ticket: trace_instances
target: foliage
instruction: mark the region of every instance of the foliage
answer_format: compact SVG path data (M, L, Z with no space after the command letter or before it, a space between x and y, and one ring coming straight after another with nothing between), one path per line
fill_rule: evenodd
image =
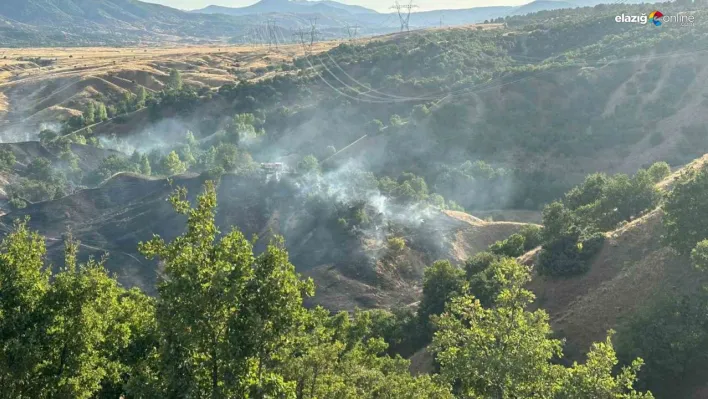
M461 295L464 291L464 272L447 261L438 261L425 270L423 284L423 292L421 301L418 308L418 314L422 328L428 332L432 332L431 316L438 315L444 311L446 303L454 297Z
M671 174L671 169L667 162L656 162L649 167L647 171L651 177L651 179L654 183L658 183L667 177Z
M704 166L698 170L690 170L680 177L672 191L668 195L663 208L665 212L663 220L666 231L665 237L667 242L680 253L687 254L701 241L708 238L708 214L696 210L705 209L708 205L708 167Z
M176 90L178 91L182 89L183 85L182 77L180 71L173 68L169 72L169 76L168 80L166 84L169 89Z
M708 239L701 241L697 243L696 247L691 251L691 261L694 267L699 270L704 271L708 271Z
M474 296L461 296L452 300L445 312L437 321L438 329L433 340L432 348L440 365L440 374L443 380L453 386L456 396L462 398L493 397L499 398L528 397L550 398L555 397L590 398L604 397L623 398L652 398L651 394L638 393L633 388L636 373L643 362L638 358L631 367L622 369L616 377L611 374L617 362L611 341L594 345L585 364L568 367L561 366L557 362L561 355L562 341L550 337L551 332L546 313L540 309L532 312L525 309L535 298L531 292L523 288L530 278L529 272L515 261L507 258L501 262L496 277L502 288L493 307L485 308Z
M496 242L490 246L489 251L497 255L509 257L517 257L522 255L525 251L525 237L522 235L517 233L512 235L508 238L504 240Z
M647 360L640 374L641 386L651 390L661 397L671 397L676 395L676 388L683 385L686 377L701 367L705 360L703 355L708 347L708 320L706 316L708 309L708 297L704 291L691 295L679 295L658 298L642 311L632 316L621 328L618 335L618 351L621 359L627 364L632 358L639 356Z
M94 185L102 182L117 173L122 172L139 172L138 166L129 159L118 155L109 155L108 157L104 158L99 166L88 175L85 177L85 183Z
M176 151L171 151L162 161L161 169L166 175L170 176L179 174L183 173L187 170L187 166L180 158Z
M388 248L395 253L399 253L405 249L406 248L406 244L404 239L400 237L391 237L387 239Z
M44 263L45 248L43 238L34 233L29 232L25 223L18 223L12 233L3 240L0 258L0 278L2 282L2 315L0 321L2 336L0 371L4 395L21 398L58 397L91 398L104 386L121 383L122 374L127 371L124 354L131 350L131 342L136 342L141 329L136 322L150 323L150 301L142 294L134 291L128 292L121 288L100 263L92 260L85 264L76 265L78 243L69 238L66 242L65 266L53 279L49 280L49 270Z
M299 163L298 161L297 168L298 172L302 174L321 173L321 169L318 161L316 157L312 155L308 155L303 158Z
M9 149L2 148L4 149L0 149L0 171L8 171L14 168L16 162L16 158L13 152Z
M257 397L285 394L289 389L273 367L279 362L278 354L304 315L302 298L312 294L312 282L302 280L296 275L280 242L274 242L261 256L253 257L251 244L240 232L233 230L219 239L214 220L216 193L214 184L207 184L205 192L198 197L196 208L191 209L184 190L179 190L170 199L177 212L188 216L187 231L169 244L158 237L140 245L141 252L150 258L159 257L165 265L166 280L158 286L159 296L156 311L157 324L162 337L158 360L148 376L159 375L159 384L150 387L150 380L140 381L148 388L162 392L167 396L186 393L199 396Z

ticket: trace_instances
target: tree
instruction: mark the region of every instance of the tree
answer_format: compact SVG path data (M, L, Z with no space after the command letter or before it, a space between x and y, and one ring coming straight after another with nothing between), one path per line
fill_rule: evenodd
M14 167L16 162L16 158L13 151L9 149L3 148L0 151L0 171L11 171Z
M51 163L47 158L41 157L36 157L27 165L26 172L27 176L33 179L44 181L52 181L54 177L54 173L52 168Z
M287 360L283 368L283 373L287 380L294 382L295 399L333 398L367 398L452 399L449 388L438 383L428 375L412 377L408 370L409 362L399 357L393 358L383 355L387 345L382 339L372 335L372 327L378 322L373 319L383 314L376 312L355 312L352 318L344 312L332 317L323 308L315 308L307 314L304 325L304 331L294 336L294 346L282 356Z
M90 101L89 101L83 113L84 120L86 125L89 125L94 123L95 122L96 114L96 108L95 104L92 100Z
M51 273L44 266L44 257L46 250L43 238L36 233L28 230L26 222L16 222L13 231L3 239L0 249L0 318L0 378L3 394L11 397L28 398L30 389L30 376L33 369L42 359L42 353L36 346L40 343L32 340L41 334L40 327L35 319L50 287L49 278Z
M174 69L170 69L169 76L167 82L167 86L169 89L176 90L181 90L183 86L183 83L181 74L179 70L172 68Z
M658 183L667 177L671 174L671 169L667 162L656 162L649 167L648 172L651 177L651 179L654 183Z
M152 173L150 162L147 156L148 155L142 154L140 157L140 163L139 167L140 173L146 176L150 176Z
M635 399L649 399L654 397L651 393L637 392L633 387L637 380L636 376L643 364L643 360L639 358L634 359L629 366L623 367L617 375L613 377L613 371L619 362L612 342L613 331L610 331L605 342L593 343L585 364L574 363L572 367L566 370L567 374L560 389L562 397L578 399L612 398Z
M562 374L561 367L551 362L561 357L562 341L550 338L551 331L546 313L541 310L529 312L524 309L533 301L533 294L523 288L530 278L528 271L513 259L503 259L497 279L504 286L495 301L497 305L492 308L483 308L480 302L472 296L461 296L453 299L445 313L437 321L438 330L433 338L433 349L440 364L440 376L455 388L455 392L459 398L492 397L499 398L528 397L553 397L554 381L559 380Z
M302 174L313 174L311 173L317 174L321 173L321 170L318 159L313 155L308 155L303 158L297 165L297 171Z
M502 256L513 257L517 257L522 255L525 251L525 237L522 235L517 233L512 235L508 238L504 240L496 242L490 246L489 250L493 253Z
M135 100L136 104L136 108L142 108L145 106L148 96L145 87L141 86L138 89Z
M215 224L216 190L213 183L207 182L204 193L198 196L196 208L191 208L184 189L178 189L170 199L176 211L187 216L187 231L168 244L158 236L138 247L147 258L158 257L164 263L166 279L158 285L157 323L161 338L159 353L152 365L147 366L132 389L140 397L140 389L152 389L162 396L229 397L250 398L271 397L289 394L292 388L273 368L278 364L277 352L283 350L298 323L304 316L303 297L312 294L312 281L300 279L289 262L281 241L274 241L261 256L254 257L251 244L240 232L233 230L217 239L219 233Z
M624 368L616 378L611 374L617 362L610 339L603 344L595 344L584 365L573 364L569 369L557 363L562 354L562 341L552 338L547 314L542 309L531 312L525 309L533 302L534 295L523 287L531 280L529 270L512 259L507 258L498 262L495 277L501 288L493 306L486 308L473 296L465 295L453 299L442 316L435 321L438 327L433 340L432 348L440 365L440 377L453 387L457 398L476 398L480 397L503 398L652 398L651 394L638 393L633 388L636 374L641 364L641 358L634 361L630 367Z
M418 312L419 318L422 326L429 335L432 335L432 325L430 321L431 316L438 315L444 311L446 303L454 297L461 295L464 291L464 272L460 269L454 266L448 261L437 261L430 267L425 269L424 275L422 299L419 305Z
M128 353L139 356L139 350L131 346L143 330L140 325L148 326L152 311L147 297L136 291L127 294L108 274L100 262L93 261L80 265L76 263L78 243L69 237L66 241L65 266L49 281L49 268L44 265L45 246L43 238L27 229L26 222L18 222L14 229L3 241L0 256L0 334L0 385L5 396L20 398L66 397L77 398L91 398L108 385L120 386L127 370Z
M184 162L181 161L176 151L171 151L162 161L162 169L166 174L170 176L179 174L183 173L188 169Z
M55 139L58 135L53 131L49 129L44 129L39 133L38 137L40 141L43 145L47 145L48 144Z
M215 150L214 162L215 166L220 167L227 171L233 171L238 164L239 153L238 149L235 145L228 143L221 143Z
M663 221L666 231L665 237L668 243L681 254L689 254L698 242L708 238L708 213L697 211L708 207L708 166L704 166L698 170L690 170L682 175L668 196L664 208L665 213Z
M106 121L108 118L108 114L107 109L104 103L100 102L97 102L96 111L96 117L97 121Z
M116 155L110 155L103 159L98 167L85 177L85 183L95 185L111 177L117 173L124 172L137 172L137 166L132 159L128 159L122 156ZM137 152L132 155L134 159L138 158L139 154Z

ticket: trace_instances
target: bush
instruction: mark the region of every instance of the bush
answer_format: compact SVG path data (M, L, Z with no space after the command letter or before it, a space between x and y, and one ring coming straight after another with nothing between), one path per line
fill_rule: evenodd
M568 277L582 274L588 271L592 260L602 247L604 240L604 235L598 233L583 240L579 240L577 234L568 234L558 238L551 242L544 245L539 256L538 270L541 275L561 277Z
M387 240L388 246L388 248L392 251L396 253L398 253L402 251L406 248L406 244L404 239L399 237L392 237Z
M9 203L10 207L14 210L24 209L27 205L26 201L25 201L18 197L14 197L10 199Z
M490 246L490 251L497 255L511 257L517 257L522 255L525 251L525 237L520 234L513 234L508 238L502 241L498 241Z
M650 174L651 179L654 183L658 183L667 177L671 174L671 169L667 162L656 162L650 166L650 168L646 171Z
M537 247L542 244L542 229L540 226L532 225L527 225L521 228L520 232L518 233L524 237L524 251L529 251Z
M11 170L14 166L16 162L16 158L14 154L11 150L7 149L0 149L0 170L7 171Z

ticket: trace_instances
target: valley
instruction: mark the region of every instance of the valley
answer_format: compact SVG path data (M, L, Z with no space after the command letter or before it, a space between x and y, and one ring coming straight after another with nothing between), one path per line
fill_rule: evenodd
M695 15L695 26L616 24L614 15L646 13L648 5L539 1L519 7L490 7L458 11L459 26L439 26L427 20L443 11L420 12L421 30L372 29L385 14L339 3L266 0L245 8L210 7L190 12L134 1L75 2L64 11L54 0L22 2L22 12L0 11L0 34L18 39L0 50L0 361L0 391L18 398L70 397L359 398L700 398L706 390L708 212L708 14L701 4L660 3L661 12ZM369 21L369 36L344 39L334 22L354 23L359 17ZM303 20L322 15L321 26L296 24L272 28L288 12ZM51 30L75 25L63 38Z

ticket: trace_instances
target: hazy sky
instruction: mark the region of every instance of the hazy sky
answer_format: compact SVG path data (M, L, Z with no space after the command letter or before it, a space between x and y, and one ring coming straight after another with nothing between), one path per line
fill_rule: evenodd
M528 3L533 0L415 0L415 4L419 5L419 10L443 9L450 8L467 8L487 6L506 5L518 5ZM162 4L181 9L195 9L202 8L209 5L217 5L233 7L240 7L254 4L258 0L143 0L149 2ZM390 12L389 8L394 2L394 0L337 0L343 3L363 6L374 9L380 12ZM405 4L405 0L400 1Z

